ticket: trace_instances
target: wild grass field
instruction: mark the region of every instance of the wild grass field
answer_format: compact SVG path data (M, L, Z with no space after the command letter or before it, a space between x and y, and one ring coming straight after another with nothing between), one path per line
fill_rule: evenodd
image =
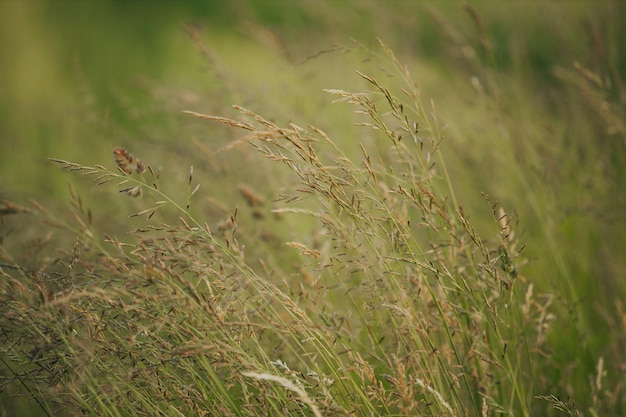
M187 416L621 416L626 414L626 192L626 50L626 10L621 1L449 2L374 1L82 2L0 1L0 411L0 415Z

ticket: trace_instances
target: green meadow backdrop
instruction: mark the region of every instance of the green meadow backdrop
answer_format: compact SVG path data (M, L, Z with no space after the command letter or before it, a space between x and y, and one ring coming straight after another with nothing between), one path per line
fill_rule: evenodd
M3 1L0 9L0 415L551 415L618 416L626 414L626 49L626 8L621 1L268 1Z

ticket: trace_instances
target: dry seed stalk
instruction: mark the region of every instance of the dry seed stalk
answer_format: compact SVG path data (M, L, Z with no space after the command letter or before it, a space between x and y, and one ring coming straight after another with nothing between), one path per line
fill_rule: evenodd
M20 213L29 212L30 210L24 207L15 204L5 200L0 200L0 215L15 214Z

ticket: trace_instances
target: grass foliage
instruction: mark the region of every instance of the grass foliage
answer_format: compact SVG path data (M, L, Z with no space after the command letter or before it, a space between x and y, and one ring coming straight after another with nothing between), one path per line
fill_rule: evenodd
M60 215L34 200L27 206L4 200L0 204L4 232L0 249L0 353L3 390L31 397L42 415L156 416L357 415L381 416L620 415L626 410L622 348L625 339L624 284L614 281L625 268L618 249L593 244L594 236L612 236L611 244L624 240L601 227L623 228L623 175L625 94L619 73L608 71L606 77L580 64L552 70L567 86L556 92L584 133L596 132L599 142L589 143L562 124L561 112L515 103L524 93L502 73L478 12L467 6L481 40L465 58L466 68L479 68L471 86L476 111L490 116L492 123L468 134L459 133L472 122L455 122L453 113L464 105L441 110L422 91L420 82L383 41L371 50L357 43L353 50L376 64L354 74L359 89L325 89L326 99L350 126L316 127L317 120L296 121L236 105L228 117L184 109L184 118L197 129L215 130L236 138L214 150L197 141L196 155L220 182L220 161L232 159L249 178L244 182L225 184L237 198L222 199L205 185L192 165L181 166L180 157L160 151L143 158L141 147L114 149L112 160L90 166L52 158L52 162L96 186L106 200L125 199L133 230L126 234L108 232L72 187L70 216ZM589 218L570 218L561 211L584 178L599 184L590 191L597 199L596 210L613 220L580 229ZM27 246L15 244L9 225L17 217L40 225ZM592 290L585 255L576 251L578 238L584 249L603 253L588 258L607 262ZM589 176L571 166L550 166L550 157L571 150L564 163L582 162L598 176ZM497 139L469 146L475 134ZM540 133L561 142L550 144L532 138ZM579 155L597 155L601 167Z

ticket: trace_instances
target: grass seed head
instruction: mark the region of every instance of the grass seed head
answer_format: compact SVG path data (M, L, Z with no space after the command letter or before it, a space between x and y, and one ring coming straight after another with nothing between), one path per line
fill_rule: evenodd
M113 152L117 167L126 174L130 175L133 171L137 173L143 173L146 168L145 162L135 158L134 155L124 148L116 147Z

